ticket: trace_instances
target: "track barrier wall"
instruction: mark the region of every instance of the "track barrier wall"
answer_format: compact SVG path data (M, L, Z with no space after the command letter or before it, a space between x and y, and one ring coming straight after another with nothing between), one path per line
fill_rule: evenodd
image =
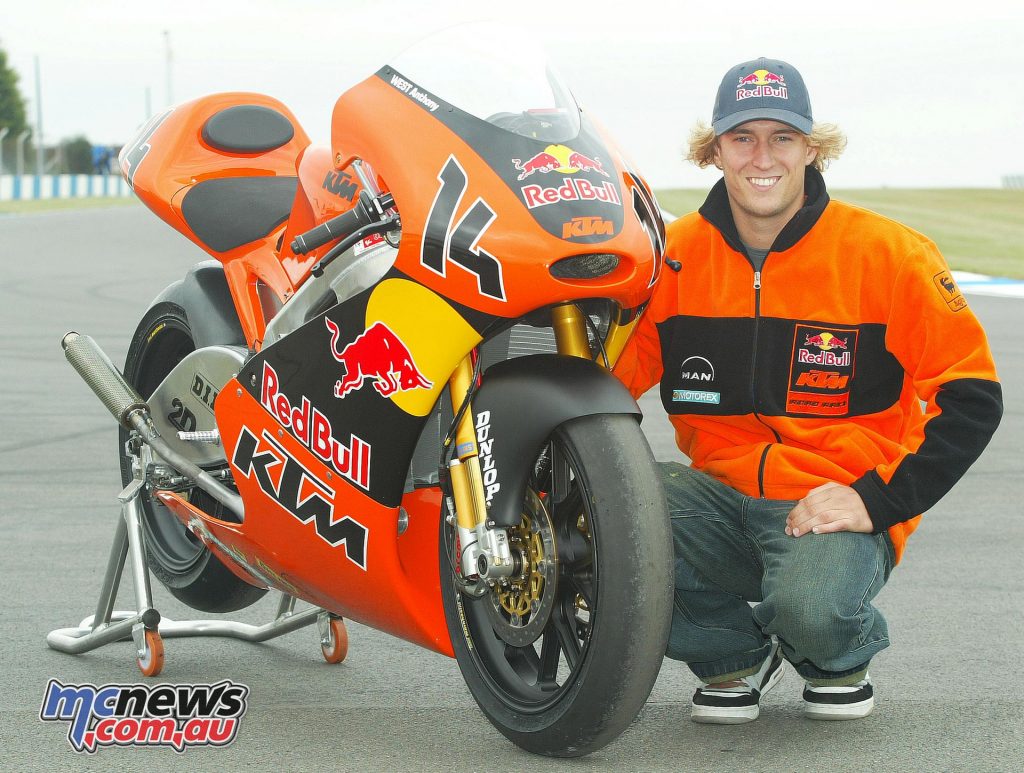
M20 175L2 174L0 178L0 201L69 198L100 197L128 197L132 195L131 189L120 175Z

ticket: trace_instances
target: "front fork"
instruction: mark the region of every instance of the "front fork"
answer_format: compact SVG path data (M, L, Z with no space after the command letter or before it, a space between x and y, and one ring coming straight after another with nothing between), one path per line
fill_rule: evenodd
M519 557L513 555L506 528L495 528L487 513L487 465L492 463L487 453L481 463L480 444L487 444L488 421L486 416L479 417L479 427L474 421L475 414L470 404L460 420L455 433L456 449L449 468L460 554L459 558L463 579L477 575L488 583L500 582L522 570ZM584 314L576 304L566 303L555 307L552 312L552 324L559 354L592 359ZM451 405L461 406L471 388L474 369L471 356L467 356L456 369L449 381ZM612 320L604 344L609 366L613 365L624 347L635 323L621 325Z

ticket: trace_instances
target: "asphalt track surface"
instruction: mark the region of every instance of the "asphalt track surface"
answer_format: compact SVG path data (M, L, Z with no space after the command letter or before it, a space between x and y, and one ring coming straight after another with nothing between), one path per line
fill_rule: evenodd
M610 746L580 761L548 760L523 753L500 736L478 712L454 661L350 622L351 653L342 665L328 666L321 658L314 627L259 645L215 638L166 640L165 683L212 683L227 678L250 686L248 707L235 743L224 749L102 749L93 757L72 752L65 724L39 721L40 703L48 682L107 684L141 682L130 643L115 643L78 657L52 651L44 643L48 630L75 624L94 610L115 523L119 486L114 422L61 356L59 340L69 328L90 334L121 364L135 324L158 291L205 255L141 207L0 217L2 353L0 459L0 547L4 600L0 633L0 770L11 770L552 770L1007 771L1024 769L1024 613L1024 524L1024 305L1020 300L974 296L968 300L988 330L1004 385L1005 417L989 449L952 492L928 514L878 602L888 617L893 645L871 664L879 701L872 716L853 723L813 723L800 717L800 681L792 670L765 700L759 721L738 727L698 726L686 718L695 680L681 664L667 660L648 703L632 727ZM650 394L644 426L659 459L677 458L668 423ZM154 582L156 605L165 616L180 620L195 617ZM259 624L273 617L275 603L269 597L234 618ZM131 584L126 574L117 608L132 608Z

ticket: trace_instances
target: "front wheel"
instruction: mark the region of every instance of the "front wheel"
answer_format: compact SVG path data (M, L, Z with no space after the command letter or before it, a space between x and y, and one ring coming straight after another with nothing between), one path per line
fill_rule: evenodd
M535 463L519 526L509 530L510 543L518 557L516 575L477 598L461 593L455 529L442 519L441 568L443 603L455 654L470 691L489 720L510 740L530 752L559 757L581 756L601 748L623 732L642 707L652 689L666 649L671 615L672 544L664 497L648 445L634 417L622 415L596 415L570 420L552 434Z

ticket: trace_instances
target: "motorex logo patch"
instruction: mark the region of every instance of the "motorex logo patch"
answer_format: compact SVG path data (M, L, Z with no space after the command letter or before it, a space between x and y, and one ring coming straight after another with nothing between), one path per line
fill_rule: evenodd
M714 392L682 389L680 390L673 390L673 394L672 398L673 402L684 402L708 404L720 404L721 400L721 396L719 392Z

